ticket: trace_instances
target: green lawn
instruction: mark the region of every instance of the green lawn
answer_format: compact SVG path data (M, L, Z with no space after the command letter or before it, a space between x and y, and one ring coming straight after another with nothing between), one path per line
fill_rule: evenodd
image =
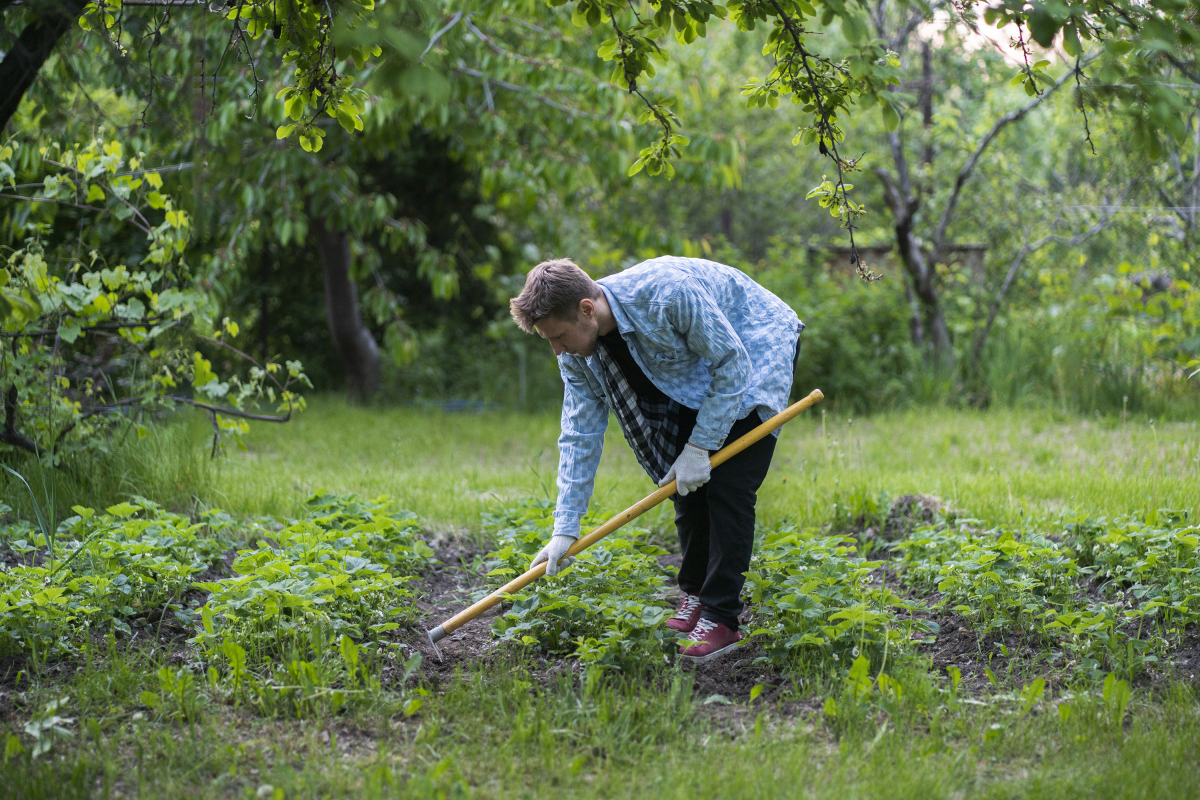
M1023 516L1052 517L1070 509L1111 516L1156 507L1200 507L1200 430L1195 422L1156 424L1146 421L1056 419L1050 415L1002 411L984 413L921 409L856 420L823 415L819 406L785 426L770 475L760 493L760 521L771 526L784 519L813 524L825 521L836 494L930 492L993 524L1013 523ZM257 425L247 439L248 453L234 452L217 466L218 474L204 500L239 513L287 513L306 493L322 489L373 495L385 493L439 529L477 531L481 513L529 496L555 498L558 420L555 416L502 413L456 414L413 408L363 409L330 399L321 399L286 426ZM620 510L654 490L613 421L610 428L594 494L603 509Z

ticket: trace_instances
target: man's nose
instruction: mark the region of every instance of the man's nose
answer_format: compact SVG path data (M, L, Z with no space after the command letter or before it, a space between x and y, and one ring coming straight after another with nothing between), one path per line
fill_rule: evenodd
M557 342L551 342L552 348L555 355L558 356L562 355L565 351L565 349L562 345Z

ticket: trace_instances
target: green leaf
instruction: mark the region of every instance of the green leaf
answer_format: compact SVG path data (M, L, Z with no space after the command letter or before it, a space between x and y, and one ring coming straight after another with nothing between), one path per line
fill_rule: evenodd
M884 100L882 103L882 108L883 118L886 129L890 132L894 132L899 126L901 120L899 114L891 103Z
M853 45L857 45L869 37L869 32L865 22L860 17L853 13L847 12L842 18L842 31L848 42Z
M276 132L277 139L283 139L289 137L297 127L296 124L287 124L279 127Z
M1040 45L1047 48L1051 47L1060 27L1058 22L1045 10L1036 8L1028 13L1026 21L1033 39Z
M106 513L114 517L121 518L129 517L141 509L141 506L131 504L126 502L122 502L113 506L106 508Z
M1076 28L1073 24L1066 26L1063 30L1063 46L1068 55L1075 57L1079 56L1082 52L1082 46Z
M303 149L308 152L317 152L323 147L323 132L316 128L311 128L300 134L300 142Z
M82 331L78 321L72 320L71 322L65 323L59 326L57 330L58 336L64 341L70 343L74 343Z

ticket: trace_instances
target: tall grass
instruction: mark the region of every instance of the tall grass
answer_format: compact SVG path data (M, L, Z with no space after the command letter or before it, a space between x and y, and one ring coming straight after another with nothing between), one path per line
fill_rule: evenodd
M22 451L7 449L0 456L0 463L22 475L33 489L33 498L8 472L0 471L0 496L22 518L35 519L34 501L44 510L54 507L60 520L72 514L71 507L75 505L103 508L134 496L145 496L174 511L193 512L210 497L215 489L218 472L209 455L211 429L196 415L184 412L168 421L146 427L146 437L113 442L109 450L84 457L66 459L53 470L44 461Z

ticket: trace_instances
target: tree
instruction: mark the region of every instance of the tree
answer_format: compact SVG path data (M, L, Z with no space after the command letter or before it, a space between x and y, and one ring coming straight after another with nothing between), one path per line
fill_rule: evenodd
M73 29L76 21L85 4L85 0L65 0L59 3L48 0L35 0L20 9L23 20L22 32L11 45L5 48L6 52L0 64L0 84L3 94L0 98L0 130L4 129L17 110L22 98L32 85L43 65L57 46L64 35ZM0 11L14 4L9 0L0 4Z
M77 148L43 145L42 162L55 168L40 181L38 194L22 198L41 211L20 225L28 235L22 247L10 253L0 273L0 362L3 368L4 420L0 443L55 460L66 451L104 449L106 430L137 427L132 412L185 404L206 410L213 418L215 455L222 430L240 438L247 418L284 423L304 402L291 391L293 382L307 382L297 362L288 363L283 383L275 376L281 365L269 362L260 365L221 339L238 333L236 322L216 323L208 296L192 283L184 255L190 231L189 214L175 207L157 171L143 169L140 155L128 159L120 141L98 139ZM207 359L191 348L198 327L200 338L245 357L253 366L246 379L228 375L222 382ZM54 222L62 222L61 216L78 218L78 236L54 236ZM0 173L14 177L12 144L0 148ZM77 363L101 351L101 370L71 369L68 356ZM261 414L247 409L261 402L278 403L277 414ZM133 228L145 238L114 236L111 226ZM83 215L102 218L94 219L84 234ZM192 397L172 391L189 384Z
M803 119L793 142L813 147L828 163L833 174L808 193L844 227L851 241L851 261L865 279L878 277L858 255L853 235L866 207L850 198L848 176L860 168L860 159L845 156L845 124L853 109L878 105L890 127L899 121L893 87L899 82L900 59L888 40L871 35L872 6L838 0L736 0L724 6L709 2L582 0L570 4L570 22L592 33L578 40L614 66L606 82L599 75L595 58L574 50L548 60L522 51L520 36L501 37L487 30L490 23L564 39L565 14L542 18L531 3L436 5L432 3L244 0L225 9L220 29L225 45L209 48L207 11L200 10L199 52L175 48L175 64L198 60L202 96L221 79L247 89L257 121L268 117L278 139L297 138L304 154L321 153L335 121L350 136L371 137L371 123L392 124L397 113L444 124L450 116L439 102L380 104L371 88L411 98L448 77L455 88L474 83L492 114L498 94L522 95L529 106L550 108L601 128L616 121L573 104L574 97L601 98L610 109L616 108L614 87L641 104L639 123L659 132L628 167L628 172L671 176L688 141L669 93L653 90L654 64L668 58L662 44L670 33L685 47L707 34L707 26L727 16L744 36L765 25L768 72L745 88L750 106L777 107L781 96L800 106ZM1032 99L983 140L976 156L964 163L934 233L935 264L961 190L996 132L1027 114L1068 79L1051 79L1030 48L1059 42L1075 63L1069 77L1078 86L1088 85L1092 67L1100 79L1093 101L1133 119L1138 145L1151 154L1182 131L1177 94L1159 79L1166 70L1187 70L1192 61L1172 55L1198 42L1188 5L1029 3L1015 1L986 5L963 4L958 10L966 24L990 23L1016 26L1016 50L1024 60L1015 75ZM81 25L105 33L116 54L143 52L140 62L154 92L153 58L164 31L178 28L173 4L128 7L115 0L103 0L85 7ZM386 214L386 199L357 197L353 183L301 179L306 189L328 187L333 195L304 198L299 207L341 213L347 190L354 200L347 240L352 252L368 227L412 228ZM931 269L916 246L902 248L935 347L945 361L949 340ZM337 219L324 219L329 286L337 289L335 307L353 315L355 304ZM371 352L359 324L349 324L343 336L347 363L367 371L353 380L358 387L371 387ZM911 28L929 16L929 6L900 4L905 26ZM291 161L300 172L346 163L344 152L332 159ZM903 224L910 197L899 174L893 196ZM573 165L557 172L568 185L598 171ZM570 87L567 93L545 86L546 74ZM298 217L289 220L295 231L319 230ZM498 77L490 67L498 66L527 80ZM453 43L454 57L438 64L438 54ZM287 81L274 100L259 93ZM434 269L432 278L450 284L447 270ZM202 118L212 107L204 97L198 103ZM912 244L912 235L897 229L898 237ZM212 154L201 136L199 152ZM227 100L217 115L233 111ZM210 51L217 66L208 72ZM243 61L235 70L231 55ZM242 219L235 230L249 229Z

